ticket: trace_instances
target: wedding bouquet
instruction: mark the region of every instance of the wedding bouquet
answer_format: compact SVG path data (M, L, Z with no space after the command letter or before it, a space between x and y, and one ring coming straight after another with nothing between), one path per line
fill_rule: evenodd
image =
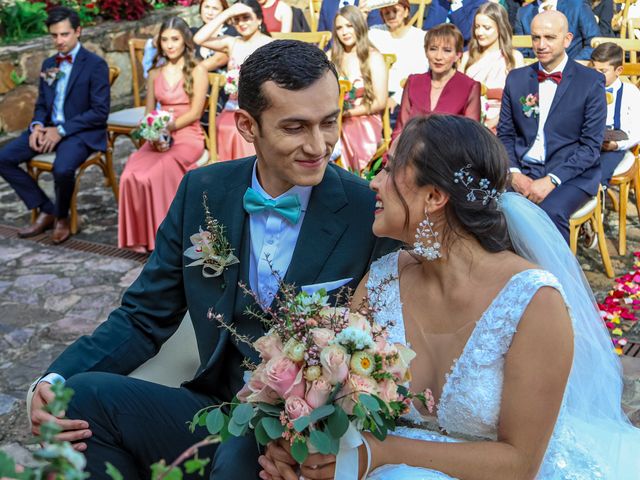
M224 91L229 95L236 95L238 92L238 83L240 70L237 68L231 69L227 71L225 80Z
M162 110L153 110L143 118L137 129L133 130L132 137L138 140L142 139L151 142L156 142L170 144L171 140L170 134L168 130L168 126L172 119L172 113Z
M368 430L377 438L384 439L390 430L394 430L397 418L407 412L413 399L418 397L431 411L434 402L430 391L415 395L402 385L410 380L409 364L416 354L404 345L390 342L386 325L379 325L374 320L375 307L367 300L354 312L346 308L328 305L329 298L323 289L315 293L296 292L293 286L280 282L280 294L273 307L254 315L264 322L269 332L252 343L262 362L245 376L246 384L230 404L209 407L197 413L191 426L206 426L211 434L220 436L223 441L231 436L243 436L250 428L261 445L282 438L290 443L292 457L302 464L310 453L339 454L342 440L354 434L360 439L359 431ZM212 314L213 318L225 325L221 316ZM349 439L341 447L352 448Z

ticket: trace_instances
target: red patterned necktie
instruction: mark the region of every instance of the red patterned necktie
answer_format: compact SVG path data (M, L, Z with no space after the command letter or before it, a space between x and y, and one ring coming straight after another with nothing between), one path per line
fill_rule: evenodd
M556 83L556 84L560 84L560 83L562 79L562 72L556 72L549 74L546 73L541 70L538 70L537 74L538 82L543 82L548 79Z
M58 56L55 57L57 66L58 66L65 61L69 62L71 65L73 60L71 55L70 54L66 54L68 55Z

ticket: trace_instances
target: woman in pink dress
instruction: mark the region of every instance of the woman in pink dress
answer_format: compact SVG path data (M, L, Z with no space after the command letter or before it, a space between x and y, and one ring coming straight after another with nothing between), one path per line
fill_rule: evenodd
M172 138L171 146L161 143L147 142L129 157L120 180L119 217L119 229L118 242L120 248L131 248L137 251L150 251L154 249L156 231L165 217L183 176L187 171L196 167L196 163L204 151L204 137L199 121L204 106L208 84L206 69L196 65L193 59L194 46L191 33L185 21L173 16L162 23L159 35L160 48L154 60L154 66L149 73L146 106L147 113L155 109L158 101L162 110L172 112L173 118L168 128ZM155 67L161 59L165 60L161 67Z
M340 75L351 82L352 88L344 109L341 136L342 158L347 168L358 173L368 165L382 140L382 124L381 113L385 108L388 97L388 72L382 55L370 42L368 36L367 21L358 7L346 6L340 9L334 20L333 43L330 55Z
M476 12L474 20L474 27L468 50L463 55L459 70L486 87L486 97L482 98L482 109L483 123L495 133L499 117L502 94L508 73L514 68L524 66L523 55L512 47L512 31L506 10L498 4L489 2L480 6Z
M235 112L238 108L237 97L237 84L240 66L248 56L257 49L273 40L268 34L263 22L263 15L259 3L255 0L238 0L235 4L220 14L213 20L200 29L195 38L199 45L227 54L229 58L227 69L227 81L224 91L230 95L225 107L216 120L218 160L223 161L236 159L255 155L255 149L252 143L247 142L237 130L235 120ZM225 36L216 38L215 32L227 22L232 22L240 36L236 37Z
M428 73L409 75L403 93L400 110L392 138L394 139L401 133L404 126L410 119L416 116L437 113L460 115L479 121L481 117L481 107L480 102L481 88L480 84L464 74L455 70L463 52L463 37L458 28L451 24L441 24L429 30L425 36L425 48L429 69Z

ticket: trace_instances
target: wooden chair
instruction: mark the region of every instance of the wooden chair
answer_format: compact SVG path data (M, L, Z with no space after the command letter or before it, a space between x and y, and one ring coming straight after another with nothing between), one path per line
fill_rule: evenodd
M322 0L309 0L308 11L309 9L309 21L310 27L312 32L318 32L318 27L320 12L322 4Z
M111 187L117 204L119 196L118 186L111 156L104 152L94 152L78 167L70 208L70 230L72 234L76 234L78 230L77 197L82 176L85 170L92 165L96 165L101 169L104 176L106 185ZM56 153L52 152L53 153L39 154L27 163L27 170L31 177L38 181L40 175L44 172L52 172ZM109 82L111 87L120 74L120 68L113 66L109 66ZM38 209L33 209L31 214L32 222L34 222L38 214Z
M614 210L618 212L619 224L618 251L620 255L626 255L626 224L629 193L632 188L635 192L637 212L640 212L640 201L638 194L640 187L638 148L637 146L633 151L628 151L623 159L613 173L610 183L610 187L618 187L618 195L617 198L612 188L607 189L608 195L612 202Z
M531 48L533 47L531 35L514 35L512 38L512 44L513 48Z
M635 3L635 0L613 0L614 6L614 14L611 23L613 30L620 32L620 38L627 38L628 30L627 28L629 11L631 4ZM620 9L616 7L617 5L621 5Z
M601 44L607 42L614 43L622 47L625 52L624 62L627 63L626 58L626 54L629 54L629 63L638 63L638 52L640 52L640 40L630 39L624 39L604 37L596 37L591 40L591 47L595 48Z
M226 79L225 75L216 73L209 73L208 76L210 88L207 106L208 104L208 127L205 131L205 140L207 147L208 157L205 161L199 160L197 165L202 166L216 162L218 160L217 145L217 132L216 127L217 109L217 105L220 89L224 87Z
M391 138L390 111L388 104L384 110L382 117L383 131L383 141L386 145L387 149L390 146ZM396 54L383 54L384 59L387 70L388 73L392 67L397 59Z
M433 0L409 0L410 5L417 5L418 7L415 13L410 19L409 24L418 28L421 29L423 28L424 18L426 6L431 4Z
M275 39L279 39L298 40L307 43L312 43L322 50L324 50L331 38L331 32L324 31L320 32L290 32L286 33L280 32L274 32L270 35Z
M606 274L610 278L614 278L614 273L607 247L606 238L604 231L602 210L603 196L603 188L600 186L596 195L592 198L584 205L571 215L569 220L570 232L570 248L574 255L577 253L577 245L580 226L588 222L590 222L597 235L599 248Z
M144 88L144 78L142 70L142 60L145 46L147 39L134 38L129 40L129 51L132 79L132 86L134 105L133 107L111 113L107 121L107 140L108 148L106 154L110 157L112 157L116 138L121 135L129 136L135 145L139 147L139 142L131 138L131 134L138 125L144 115L145 109L140 91Z
M342 117L344 110L345 102L345 98L346 94L350 91L352 87L351 82L345 79L339 79L339 109L338 124L339 136L341 135L342 127ZM340 155L335 161L336 164L342 168L346 168Z
M630 18L627 22L627 38L632 39L640 39L640 23L640 18ZM637 31L639 32L637 35L636 32Z

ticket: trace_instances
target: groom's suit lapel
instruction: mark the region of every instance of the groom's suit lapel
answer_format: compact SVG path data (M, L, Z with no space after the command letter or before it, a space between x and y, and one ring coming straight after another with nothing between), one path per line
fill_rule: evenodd
M562 98L571 86L575 71L575 65L573 61L569 59L563 71L563 75L562 79L560 83L557 87L555 95L550 109L548 118L550 118L554 111L558 106L562 99Z
M320 272L348 225L346 221L335 214L348 203L342 182L333 167L329 164L322 182L313 188L291 262L284 279L286 283L294 283L299 287L305 285L316 283Z

